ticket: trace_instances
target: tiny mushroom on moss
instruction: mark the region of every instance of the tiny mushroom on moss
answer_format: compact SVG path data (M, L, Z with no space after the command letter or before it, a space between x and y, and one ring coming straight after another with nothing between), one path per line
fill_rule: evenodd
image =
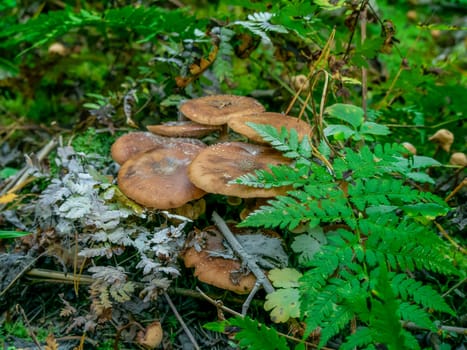
M452 154L449 161L449 164L463 167L467 166L467 157L465 153L460 152L456 152Z
M219 126L201 124L193 121L173 121L165 123L156 125L148 125L147 128L149 131L155 134L170 137L189 137L200 138L210 134L221 129Z
M403 142L402 145L406 150L410 152L411 153L409 154L416 155L417 151L416 147L412 144L408 142Z
M157 347L161 344L163 337L163 331L160 321L154 321L146 327L144 331L139 331L136 338L136 342L140 345L147 349L153 349Z
M270 125L276 128L280 132L283 126L289 131L294 128L298 135L299 140L301 140L307 136L311 136L313 132L311 126L306 122L295 117L287 116L280 113L270 112L263 112L248 115L244 115L232 118L229 120L228 125L232 130L247 137L252 141L258 143L267 143L256 131L246 123L249 122L260 124Z
M242 115L262 112L266 109L258 101L250 97L231 95L213 95L192 99L187 101L180 106L180 110L188 119L202 124L213 125L222 125L227 123L230 118Z
M438 144L444 151L449 152L452 145L454 141L454 137L453 133L446 129L440 129L428 139Z
M128 197L132 199L136 202L147 207L157 209L169 209L179 207L192 200L200 198L206 193L203 190L198 188L191 183L187 174L187 168L192 159L204 148L201 146L190 143L182 143L178 144L174 144L168 147L151 150L137 155L131 158L124 163L120 169L118 175L118 185L121 191Z
M268 170L270 165L290 164L291 160L282 156L282 154L269 147L239 142L227 142L209 146L202 150L194 159L188 167L188 175L193 184L207 192L221 194L243 198L262 197L273 197L284 193L289 189L285 187L261 188L256 188L229 182L241 176L261 169Z

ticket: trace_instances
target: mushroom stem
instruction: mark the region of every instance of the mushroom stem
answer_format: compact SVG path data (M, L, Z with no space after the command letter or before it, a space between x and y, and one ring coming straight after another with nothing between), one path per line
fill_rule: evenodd
M264 287L265 291L269 294L275 291L270 282L262 270L258 265L254 259L254 258L249 255L235 237L228 227L224 220L214 211L212 215L212 219L226 239L232 248L239 256L255 276L257 278L257 282Z

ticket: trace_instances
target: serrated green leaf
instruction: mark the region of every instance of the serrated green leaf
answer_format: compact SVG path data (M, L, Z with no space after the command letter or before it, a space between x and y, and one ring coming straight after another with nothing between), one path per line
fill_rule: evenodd
M363 109L357 106L349 104L345 104L337 103L326 108L324 112L330 116L330 117L335 118L348 123L352 125L356 129L363 123L364 119L364 114Z
M401 208L407 215L415 217L421 216L429 220L434 220L436 217L445 215L450 209L446 207L435 203L416 203L402 206Z
M382 135L386 135L390 134L390 131L388 127L384 125L379 124L372 122L364 122L361 126L359 131L363 134Z
M410 172L405 174L407 177L408 178L419 183L426 183L435 184L435 180L427 174L426 173L416 172Z
M279 289L271 293L267 294L265 303L264 304L264 308L266 311L273 310L270 312L271 320L276 323L280 323L287 322L291 318L296 318L300 317L300 304L299 299L300 297L299 290L295 288L287 288L283 289Z
M351 129L348 127L344 125L335 125L331 124L333 125L328 125L324 130L325 137L326 136L332 136L337 140L346 140L355 135L356 131Z
M269 271L268 276L274 286L278 288L291 288L299 286L298 280L303 276L298 270L291 268L284 268L282 269L273 269Z
M235 334L235 339L239 341L239 347L250 350L263 350L267 349L284 350L290 350L284 338L279 336L276 330L272 328L269 328L246 316L244 318L238 317L229 319L230 324L234 326L240 327L240 331Z
M315 254L320 251L322 245L326 243L326 238L320 227L318 231L317 229L314 234L303 234L296 237L291 245L292 250L300 255L299 260L301 264L312 259Z

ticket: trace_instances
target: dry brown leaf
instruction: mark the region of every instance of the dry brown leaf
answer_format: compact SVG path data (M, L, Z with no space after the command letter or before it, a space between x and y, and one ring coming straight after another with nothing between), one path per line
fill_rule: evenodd
M54 335L51 333L47 336L46 341L46 343L45 350L57 350L59 349L59 345L55 339Z

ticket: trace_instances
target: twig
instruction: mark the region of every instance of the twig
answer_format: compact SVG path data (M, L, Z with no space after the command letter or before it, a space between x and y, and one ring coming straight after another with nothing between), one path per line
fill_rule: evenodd
M39 350L43 349L42 348L34 332L26 315L23 308L18 304L16 304L16 309L22 316L26 325L28 328L28 332L33 341Z
M23 276L23 274L27 273L27 272L34 264L39 258L46 254L46 252L44 252L42 253L27 264L15 277L4 289L0 291L0 297L1 297L13 286L15 282Z
M467 178L464 178L449 195L445 198L445 202L447 202L461 189L465 186L467 186Z
M363 65L361 69L362 75L362 107L364 114L364 120L368 119L367 118L367 88L368 90L367 83L367 68ZM361 40L361 44L363 45L366 39L367 19L367 11L366 2L364 2L361 9L360 18Z
M256 281L246 300L245 301L242 306L242 315L246 315L249 307L254 297L258 291L261 286L261 284L257 281Z
M2 195L8 192L14 192L22 187L27 181L29 177L32 173L34 169L33 166L28 164L20 170L14 179L8 184L4 187L0 193ZM43 161L48 154L54 149L58 142L57 139L54 138L45 145L42 149L37 152L37 159L39 162Z
M178 312L176 308L168 294L165 291L164 294L163 294L167 301L175 316L181 325L182 327L189 339L192 343L195 349L199 350L201 348L200 347L196 341L196 340L190 330L187 326Z
M440 232L442 236L446 238L456 249L465 255L466 253L467 255L467 250L462 247L449 236L449 235L439 223L435 222L434 222L436 226Z
M92 346L96 347L100 344L98 342L89 338L85 336L83 341L83 336L64 336L62 337L56 338L54 339L58 342L63 341L78 340L90 343Z
M216 300L215 300L202 291L199 287L196 287L196 289L204 299L205 299L219 309L219 308L223 311L230 313L232 315L236 316L243 317L243 315L232 309L225 306L222 301Z
M443 299L444 298L448 295L454 290L459 287L464 283L467 282L467 277L462 280L458 282L448 290L444 293L442 295Z
M71 275L56 271L36 268L25 273L30 277L42 278L46 280L53 280L58 281L62 283L67 283L74 284L76 280L76 276ZM91 276L87 275L80 275L79 279L80 283L88 284L92 284L95 280Z
M437 328L441 331L447 332L451 332L462 335L467 335L467 328L452 326L440 326ZM405 322L401 321L403 328L405 328L411 330L427 330L429 329L420 326L412 322Z
M274 292L274 289L270 282L262 270L257 264L254 258L247 253L243 247L237 240L233 234L228 227L224 220L214 211L212 215L213 220L232 248L239 256L242 260L256 277L258 282L263 286L265 290L268 294Z
M246 315L243 315L227 307L225 307L221 301L215 300L210 297L206 294L198 287L196 287L197 290L206 300L217 308L219 308L235 316L243 318ZM295 342L305 344L305 345L313 348L317 348L317 346L316 345L305 341L301 339L296 338L280 332L277 332L279 335ZM326 350L334 350L326 347L321 347L321 349Z

